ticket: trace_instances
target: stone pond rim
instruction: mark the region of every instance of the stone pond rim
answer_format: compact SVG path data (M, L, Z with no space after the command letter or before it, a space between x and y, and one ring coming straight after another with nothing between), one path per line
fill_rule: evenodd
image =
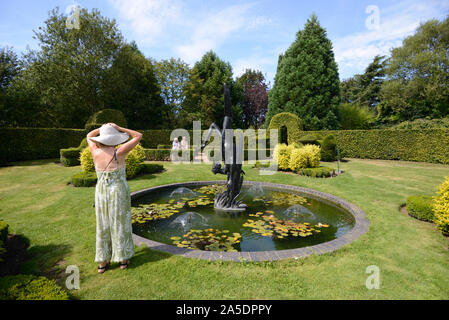
M304 195L311 198L330 203L345 210L353 216L355 220L354 227L347 233L340 237L330 241L307 247L283 250L240 252L207 251L182 248L144 238L133 233L133 237L134 243L138 246L143 244L153 250L164 252L189 258L194 258L208 260L218 260L242 262L245 261L272 261L293 258L305 257L311 254L321 254L335 251L341 247L352 242L368 231L369 225L369 221L366 217L365 213L358 207L336 196L311 189L296 186L264 182L246 181L242 185L251 186L256 185ZM131 193L131 200L134 200L151 192L175 187L192 187L216 184L224 184L227 180L217 180L213 181L195 181L185 182L156 186L136 191Z

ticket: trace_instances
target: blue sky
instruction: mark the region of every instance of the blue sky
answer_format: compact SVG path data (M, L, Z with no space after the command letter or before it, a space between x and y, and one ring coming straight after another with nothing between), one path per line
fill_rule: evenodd
M121 31L127 41L135 40L141 50L145 55L159 60L177 56L192 65L207 51L212 49L224 60L230 62L236 77L247 68L260 69L272 84L275 75L278 55L286 50L294 39L297 31L302 28L308 17L313 13L317 14L321 24L328 31L328 36L332 41L341 79L347 78L357 73L361 73L376 54L389 54L391 48L400 45L403 38L413 33L420 23L432 18L443 19L449 12L449 0L401 0L397 1L351 0L316 0L312 1L292 0L257 0L253 1L221 0L99 0L58 1L54 0L30 1L16 0L12 1L0 0L0 46L9 46L19 53L25 51L28 45L32 50L37 48L37 42L32 38L33 34L48 16L48 11L57 6L64 12L69 5L76 4L89 9L98 8L103 15L116 20ZM377 9L379 20L374 19Z

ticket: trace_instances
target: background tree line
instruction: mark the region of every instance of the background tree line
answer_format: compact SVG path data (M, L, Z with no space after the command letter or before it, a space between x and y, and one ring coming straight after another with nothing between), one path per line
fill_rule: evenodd
M130 127L136 129L191 128L192 120L201 120L205 128L212 122L221 123L223 119L223 82L231 89L234 126L239 128L260 127L268 124L273 115L285 111L297 114L302 119L305 130L342 129L366 129L393 125L417 119L440 119L449 116L449 17L442 21L431 20L421 25L413 35L404 39L402 46L392 49L390 57L376 56L363 73L340 82L331 42L316 16L312 15L289 48L279 58L275 80L272 89L261 71L248 69L240 76L234 79L231 65L210 51L191 67L180 59L169 58L158 61L144 55L134 42L125 41L115 21L102 16L98 10L80 9L80 29L66 29L66 17L56 8L50 12L42 27L34 32L40 49L27 51L19 58L11 48L0 48L0 126L45 127L59 127L82 128L90 115L104 108L118 109L124 113Z

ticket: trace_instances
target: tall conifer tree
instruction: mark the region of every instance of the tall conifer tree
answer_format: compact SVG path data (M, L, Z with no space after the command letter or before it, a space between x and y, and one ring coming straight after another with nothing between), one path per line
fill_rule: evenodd
M338 128L337 107L340 101L340 94L338 68L334 58L331 41L327 37L326 30L320 26L316 15L312 15L305 25L304 29L297 32L296 39L284 54L279 57L277 71L273 88L269 95L269 103L266 124L268 125L271 117L280 112L291 112L297 114L303 121L304 129L309 130L334 129Z

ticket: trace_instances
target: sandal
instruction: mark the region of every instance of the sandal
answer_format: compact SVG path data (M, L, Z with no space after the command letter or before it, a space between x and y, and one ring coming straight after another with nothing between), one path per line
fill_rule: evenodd
M125 269L127 268L129 264L129 260L125 260L127 261L124 263L120 262L120 269L124 270Z
M98 273L103 274L106 270L106 269L109 264L109 262L107 263L102 267L98 266Z

